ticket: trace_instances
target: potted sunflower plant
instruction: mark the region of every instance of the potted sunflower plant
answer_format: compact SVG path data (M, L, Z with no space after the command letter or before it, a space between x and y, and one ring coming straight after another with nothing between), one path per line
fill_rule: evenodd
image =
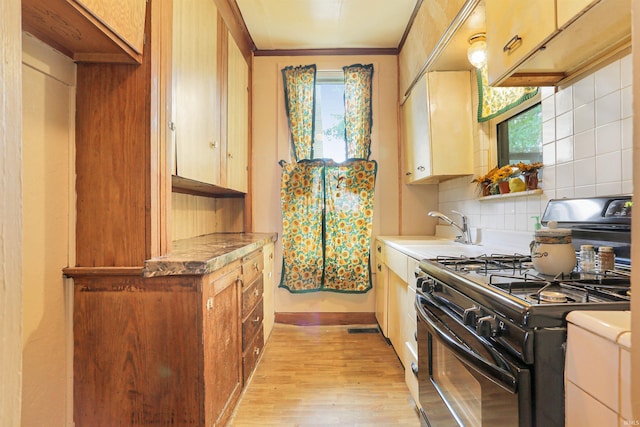
M524 178L524 181L526 185L526 190L534 190L538 188L539 178L539 170L543 167L543 163L539 162L529 163L520 162L515 165L520 172Z

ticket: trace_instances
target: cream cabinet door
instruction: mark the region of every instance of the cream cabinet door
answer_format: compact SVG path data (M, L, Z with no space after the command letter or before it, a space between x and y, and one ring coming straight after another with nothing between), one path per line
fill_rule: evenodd
M226 187L246 193L248 189L248 160L249 120L248 116L249 110L249 87L249 67L233 38L229 36L228 43L228 85L227 108L227 134Z
M178 176L210 184L218 185L220 181L220 116L217 68L217 10L213 0L199 0L195 1L178 1L173 3L173 72L174 86L173 121L175 128L175 169Z
M418 81L402 108L403 136L403 146L405 150L406 174L405 183L434 183L444 179L473 173L473 137L471 87L471 74L467 71L445 71L443 72L429 72Z
M420 78L412 90L402 108L402 121L403 137L405 152L405 182L409 183L418 181L430 175L431 169L431 163L429 147L430 143L429 118L428 108L426 75Z
M600 1L601 0L560 0L556 2L557 14L557 28L561 29L567 26L569 23L586 9L591 6Z
M487 44L487 53L488 81L492 85L499 81L513 69L544 44L544 42L553 36L557 30L556 23L556 0L515 1L511 0L486 0L485 9Z
M389 296L388 279L389 275L387 266L379 259L376 264L375 279L375 315L383 335L388 338L389 337L388 324L388 306Z

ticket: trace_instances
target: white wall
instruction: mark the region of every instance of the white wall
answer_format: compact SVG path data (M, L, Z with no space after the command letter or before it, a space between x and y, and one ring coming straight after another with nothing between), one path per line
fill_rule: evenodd
M543 195L516 197L481 201L477 200L476 185L470 183L472 177L459 178L441 183L439 187L439 209L446 213L454 209L468 214L472 227L533 232L534 221L530 216L542 214L549 199L567 197L583 197L616 194L629 194L633 192L632 161L632 63L629 55L563 89L541 88L543 124L543 178L540 185L544 190ZM486 133L489 126L482 126L479 140L476 144L476 174L486 173L488 164L489 139Z
M280 182L281 170L278 160L290 160L289 152L290 146L284 102L281 69L289 65L301 65L316 64L319 69L340 69L344 66L358 63L374 65L372 114L373 119L371 159L378 161L373 228L373 236L400 234L400 212L413 227L414 231L425 232L417 224L413 213L423 209L413 209L412 205L401 205L400 196L399 171L397 85L397 56L328 56L254 57L253 80L253 147L252 151L253 207L254 231L275 231L282 235L280 200ZM293 294L279 287L276 292L276 312L374 312L375 290L362 294L341 294L330 292L321 292L302 294ZM430 194L435 208L437 186L424 186L414 190L413 204L424 205L426 198L419 195ZM282 264L281 241L276 243L276 282L280 281Z
M22 187L21 183L22 163L21 140L21 58L21 3L17 0L2 0L0 4L0 58L0 150L0 353L0 426L19 426L21 422L21 389L22 355L21 337L22 331L22 233Z
M23 224L23 338L22 426L59 426L72 425L73 341L73 321L72 317L73 289L71 281L63 279L62 268L75 264L75 213L74 132L76 67L72 60L25 33L23 40Z

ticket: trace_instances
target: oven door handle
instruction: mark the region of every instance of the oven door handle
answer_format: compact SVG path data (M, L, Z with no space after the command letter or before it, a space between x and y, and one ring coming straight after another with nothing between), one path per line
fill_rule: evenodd
M464 345L454 333L425 310L424 304L439 308L426 297L421 295L417 295L416 304L417 311L419 318L427 324L433 331L458 357L462 361L476 371L511 393L516 393L518 388L518 381L515 375L495 364L491 363L471 350L469 346ZM504 365L509 366L509 363L494 349L488 346L483 346L490 352L494 358L501 361Z

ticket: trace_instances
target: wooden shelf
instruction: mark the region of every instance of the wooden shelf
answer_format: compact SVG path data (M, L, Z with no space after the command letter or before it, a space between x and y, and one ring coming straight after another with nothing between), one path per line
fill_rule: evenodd
M543 193L543 189L536 189L534 190L523 191L517 192L513 192L502 194L479 197L478 200L481 201L493 200L500 199L518 197L529 196L534 195L538 195Z

